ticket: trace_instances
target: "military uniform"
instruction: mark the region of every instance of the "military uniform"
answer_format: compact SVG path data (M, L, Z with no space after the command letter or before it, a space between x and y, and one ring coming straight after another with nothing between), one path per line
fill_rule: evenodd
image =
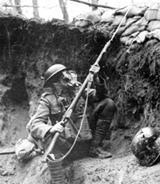
M44 76L44 85L45 89L40 99L38 107L35 113L32 117L27 125L27 129L29 133L28 140L37 144L46 149L48 143L50 143L51 135L53 136L52 130L54 129L54 125L58 122L60 122L63 116L66 111L79 90L80 84L77 80L77 74L73 72L66 71L66 66L59 64L55 64L50 67L46 72ZM76 136L80 126L82 119L84 120L82 125L80 134L78 138L78 142L86 140L91 140L90 156L99 157L99 156L103 158L111 155L99 148L106 134L108 126L113 118L116 110L115 104L112 100L108 98L104 100L105 96L103 91L104 85L99 84L101 89L97 90L92 90L90 96L97 105L92 115L90 113L89 116L95 117L95 121L90 121L90 126L89 125L87 115L83 113L85 104L85 99L81 96L77 103L75 108L70 118L63 131L60 135L55 145L54 154L55 152L64 154L71 146ZM17 156L21 151L23 149L18 149ZM57 81L61 86L55 86ZM90 128L92 128L93 140ZM80 149L83 150L84 146ZM53 88L49 87L53 85ZM30 149L29 152L25 151L25 152L30 153ZM25 154L22 152L22 156ZM23 147L24 145L20 146Z
M40 140L41 141L43 145L45 145L49 135L50 135L49 131L52 127L57 122L61 121L63 115L71 103L73 98L74 98L75 94L62 90L57 94L50 88L49 88L45 90L45 91L42 95L36 112L29 122L27 126L27 128L30 134L34 139L38 141ZM68 142L73 142L74 139L76 135L80 125L82 119L85 100L81 97L78 102L73 113L72 114L70 120L70 122L66 124L64 131L60 136L60 144L61 146L68 145ZM88 122L87 117L85 117L81 131L78 141L85 140L90 140L92 137ZM64 144L61 143L63 142Z
M117 123L117 109L115 104L112 99L108 98L106 98L98 103L93 111L91 118L91 126L93 134L93 139L91 143L91 146L89 154L90 156L95 157L103 158L107 158L112 156L110 152L105 151L102 149L103 145L103 141L106 137L108 138L110 137L106 135L108 134L109 136L110 130L110 126Z
M91 129L92 129L93 138L91 144L89 155L93 157L106 158L113 156L111 155L112 154L108 152L104 150L103 149L103 140L108 139L110 139L110 129L111 127L114 128L117 126L117 117L118 117L116 104L114 102L111 98L106 97L106 89L104 85L104 84L99 81L96 84L96 92L91 99L90 103L92 107L92 111L90 112L91 114L89 120Z

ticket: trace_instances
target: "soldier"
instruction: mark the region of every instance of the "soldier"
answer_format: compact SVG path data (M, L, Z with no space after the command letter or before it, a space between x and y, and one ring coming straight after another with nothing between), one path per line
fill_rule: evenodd
M92 110L89 121L93 136L89 153L90 156L93 157L105 158L113 156L111 154L111 153L103 150L103 141L106 139L110 139L110 136L111 130L115 130L117 128L118 124L117 117L118 119L118 113L117 108L113 100L107 96L106 95L107 93L104 82L105 82L104 79L102 81L102 77L100 77L97 75L96 74L95 81L96 95L92 95L91 102Z
M81 84L77 80L76 75L73 71L69 71L64 65L60 64L54 64L45 72L44 77L44 92L41 96L39 104L36 112L27 125L27 129L29 133L29 140L36 143L40 141L42 143L42 147L46 147L46 143L51 135L53 135L57 132L61 132L60 137L57 143L57 152L65 153L65 151L73 140L79 128L80 124L83 114L83 110L85 101L83 97L80 98L77 104L75 109L72 114L70 119L70 123L67 123L64 128L61 124L61 119L64 113L67 109L75 96ZM105 136L108 121L112 121L111 120L115 111L115 105L111 99L107 98L105 102L101 102L94 111L94 117L98 118L96 125L93 132L93 140L92 137L91 130L89 126L88 120L86 114L85 116L83 125L81 131L79 140L92 140L89 155L93 157L106 158L112 155L106 151L102 149L101 144ZM105 119L107 114L109 115L108 119ZM94 92L92 96L94 98L95 94Z

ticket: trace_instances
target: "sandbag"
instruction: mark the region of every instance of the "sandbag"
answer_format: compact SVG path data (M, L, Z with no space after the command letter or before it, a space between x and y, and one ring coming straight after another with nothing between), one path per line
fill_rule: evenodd
M127 7L119 9L115 11L115 15L125 15L126 14L127 10L128 12L127 16L127 17L131 17L139 15L144 15L144 13L146 9L146 7L144 7L132 6L129 11L128 11L128 8L130 7Z
M157 13L157 20L160 20L160 9Z
M145 26L145 28L148 24L148 21L143 17L134 23L139 26Z
M93 12L91 12L87 13L78 15L75 19L78 20L87 20L92 22L93 23L99 22L101 18L100 16Z
M149 9L151 8L147 9L144 15L145 19L148 21L157 20L158 14L158 10L156 9Z
M133 40L138 43L143 43L147 37L147 36L149 32L145 30L145 31L140 32L136 38Z
M157 29L153 31L149 33L148 34L147 36L150 40L152 38L156 38L156 39L160 40L160 29Z
M117 35L121 35L126 29L126 26L122 26L118 29L117 34Z
M114 19L114 12L112 9L111 11L107 10L108 11L105 11L101 17L101 22L112 23Z
M132 34L125 36L121 36L120 41L126 45L129 45L133 43L135 38L139 33L139 31L135 32Z
M125 34L127 33L124 33L126 29L128 29L131 25L135 23L140 19L141 19L141 16L134 16L136 17L128 18L125 25L126 26L121 26L118 31L118 33L119 35L123 33Z
M139 31L135 32L130 35L130 38L134 38L141 32Z
M122 36L127 36L132 34L133 33L138 31L138 26L136 25L132 25L126 29L122 34Z
M87 20L76 20L74 23L74 24L76 27L80 27L83 28L88 26L91 25L91 22Z
M155 29L160 29L160 21L156 20L152 20L154 21L150 21L148 25L147 30L152 31L157 30Z
M139 31L141 31L145 29L145 26L141 25L143 26L140 26L136 24L133 24L125 30L122 34L122 36L127 36Z
M124 36L126 37L121 37L120 39L121 43L125 44L126 45L131 45L133 42L133 38L128 37L130 36Z
M139 20L140 18L141 20L141 16L135 16L131 18L130 18L127 19L126 23L126 27L128 27L132 24Z
M154 20L160 20L160 4L158 3L153 4L152 6L149 6L151 7L147 9L144 15L145 19L149 21Z
M152 9L159 9L160 7L160 3L154 3L149 7Z
M124 26L126 23L126 17L125 17L122 15L119 15L115 16L112 24L113 26L117 26L121 23L121 26ZM122 23L120 22L122 21Z
M122 43L126 44L127 40L128 42L129 36L128 37L126 36L120 38L121 43Z
M121 37L120 40L120 41L126 45L130 45L133 44L135 38L139 33L139 31L135 32L133 34L126 36Z
M94 25L92 24L96 23L100 21L100 16L93 12L88 12L90 13L81 14L76 17L73 19L73 24L74 22L75 26L80 27L86 27L90 25Z
M100 21L101 17L95 13L91 12L91 13L86 14L86 19L92 22L93 24L96 23Z

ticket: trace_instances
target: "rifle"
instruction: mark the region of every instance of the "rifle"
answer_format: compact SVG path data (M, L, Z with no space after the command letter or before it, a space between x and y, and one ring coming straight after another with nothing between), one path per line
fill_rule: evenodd
M87 84L88 84L88 88L90 87L93 80L94 75L100 71L99 63L103 55L106 51L107 49L110 45L118 31L123 21L127 15L131 7L129 7L128 10L122 19L120 23L116 29L110 40L106 43L99 55L95 62L91 67L89 71L89 73L83 83L79 91L75 97L67 110L63 116L61 121L63 126L65 127L65 125L70 117L74 109L74 108L78 101ZM60 134L59 132L56 132L48 147L45 152L43 157L43 161L46 161L48 156L51 152L53 149L58 138Z
M0 155L4 155L15 154L15 148L13 147L5 147L3 148L4 147L0 148Z
M78 101L87 85L88 83L88 86L91 86L93 79L94 75L99 72L100 68L99 66L99 62L102 56L106 51L106 49L110 46L111 40L107 42L107 43L101 52L95 63L92 65L89 71L89 73L83 83L79 90L79 91L75 97L72 102L63 116L61 120L62 124L62 126L64 126L65 128L65 126L68 121L68 120L70 117ZM56 132L49 145L45 152L43 157L43 161L45 161L47 160L47 156L50 154L53 149L58 138L60 134L59 132Z

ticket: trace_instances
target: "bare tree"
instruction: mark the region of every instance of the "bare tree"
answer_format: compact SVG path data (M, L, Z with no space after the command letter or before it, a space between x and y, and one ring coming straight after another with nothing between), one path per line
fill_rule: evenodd
M66 0L59 0L59 4L63 15L63 18L66 24L67 23L69 22L69 18L66 6L66 2L67 4Z
M91 3L94 4L98 5L98 1L100 0L91 0ZM95 6L92 6L92 9L93 11L97 9L99 7Z
M110 6L98 4L89 3L85 1L79 0L69 0L72 1L83 4L90 6L93 6L98 8L99 7L109 9L113 9L114 10L117 8ZM105 4L107 4L106 2Z
M9 0L10 5L14 5L13 4L12 0Z
M15 9L18 14L22 14L21 4L21 0L14 0L15 4Z
M34 18L39 18L40 16L39 15L38 4L38 0L32 0L33 8L33 14Z

